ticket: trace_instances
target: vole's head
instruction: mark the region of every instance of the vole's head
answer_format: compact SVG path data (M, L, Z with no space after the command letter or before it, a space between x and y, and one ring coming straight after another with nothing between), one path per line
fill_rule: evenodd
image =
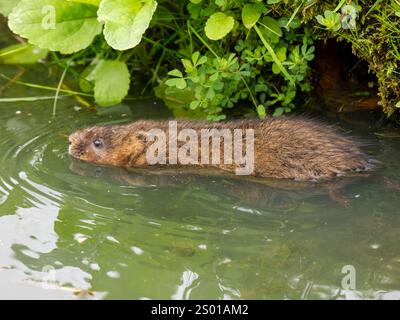
M129 161L142 151L144 147L143 139L127 126L97 126L80 130L73 133L69 136L69 154L73 157L81 160L104 165L123 166L128 165Z

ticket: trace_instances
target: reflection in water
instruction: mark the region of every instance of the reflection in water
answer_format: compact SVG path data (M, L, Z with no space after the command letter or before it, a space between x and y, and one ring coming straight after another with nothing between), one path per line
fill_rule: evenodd
M199 275L196 273L189 270L187 270L183 272L181 280L182 280L182 284L177 287L177 291L173 294L171 298L177 300L188 300L190 299L190 295L192 290L199 286Z
M45 266L38 262L42 256L50 253L57 248L58 236L54 229L60 208L61 194L42 185L30 181L26 173L22 173L18 176L22 181L26 181L30 187L20 186L21 190L25 192L26 207L18 207L13 215L5 215L0 217L0 233L1 237L0 248L0 258L2 271L7 273L6 277L0 277L1 290L0 298L33 298L34 294L52 299L54 298L73 297L74 291L69 288L91 288L90 281L91 275L77 268L72 266L65 266L57 262L57 267ZM8 281L9 277L18 279L17 283ZM15 291L15 284L24 289L20 291ZM68 287L63 288L66 284Z
M67 134L79 128L95 123L114 123L133 120L143 117L155 118L161 114L152 101L138 103L133 109L126 106L104 109L100 115L72 108L74 101L64 100L59 102L56 119L51 117L51 102L45 102L5 106L0 115L0 272L0 298L76 298L172 299L301 299L399 298L400 285L400 256L399 252L400 202L398 192L369 179L354 179L335 181L333 186L256 180L207 172L135 170L129 172L123 169L99 167L71 160L67 153ZM386 164L383 174L400 179L398 140L380 139L381 161ZM353 265L356 271L356 290L345 290L341 287L344 265ZM351 201L345 206L331 199L331 189L338 190ZM11 86L9 96L29 95L15 90Z
M109 187L120 189L125 198L120 197L119 205L128 210L130 205L141 214L139 221L150 219L147 223L161 233L164 228L164 237L152 236L152 233L136 237L146 255L153 256L146 263L157 261L152 267L171 266L173 259L185 258L181 263L172 264L178 269L185 268L178 289L171 297L180 299L202 297L202 289L212 287L219 293L216 298L230 299L243 298L338 298L386 297L372 288L382 286L388 279L387 272L394 267L379 263L379 271L369 263L375 259L372 251L382 248L377 242L382 235L377 229L378 237L367 234L376 228L388 227L381 214L364 212L367 206L358 211L359 197L364 200L384 186L365 179L351 179L340 185L347 197L353 198L350 209L334 202L329 197L327 190L304 184L271 182L261 184L257 181L249 181L229 176L208 176L180 171L128 170L117 168L97 167L86 163L73 161L70 168L74 173L91 180L91 185L101 187L92 193L100 192L104 185L93 181L107 182ZM368 283L367 289L359 291L346 291L341 288L342 267L352 261L356 264L357 276ZM197 258L201 260L206 272L192 261ZM392 285L400 279L389 271ZM391 219L398 221L397 212L392 212ZM370 278L371 272L380 274L379 278ZM161 243L159 251L150 244ZM152 284L157 288L161 281L156 281ZM397 191L388 190L393 196ZM145 297L157 297L154 293ZM210 274L217 277L211 281ZM165 255L173 255L172 260ZM382 241L388 243L388 239Z
M238 176L218 171L188 169L184 168L176 169L145 169L133 168L129 169L94 166L78 160L72 160L70 170L79 175L117 183L122 187L163 189L182 187L190 188L194 186L193 190L206 190L210 194L220 195L236 199L237 205L232 208L243 213L261 215L260 211L253 208L246 208L245 205L252 205L261 208L290 209L300 200L320 196L329 198L332 190L338 191L342 188L365 178L363 177L341 178L336 181L331 181L323 183L301 182L258 178Z

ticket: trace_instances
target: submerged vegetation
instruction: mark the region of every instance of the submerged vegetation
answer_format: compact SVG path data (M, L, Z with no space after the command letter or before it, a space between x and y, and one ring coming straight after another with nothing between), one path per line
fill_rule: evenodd
M268 115L279 115L290 112L297 106L303 104L308 94L312 91L316 42L332 38L350 43L355 55L368 62L371 71L376 75L382 108L389 117L400 107L400 89L399 85L400 59L399 39L400 23L400 1L335 0L192 0L188 1L152 0L5 0L0 3L0 12L8 18L8 25L20 43L0 50L0 63L28 64L46 60L49 65L55 64L63 69L57 94L62 90L62 84L68 77L72 89L65 92L85 96L93 96L99 107L120 103L130 92L135 98L155 89L156 95L165 101L177 116L204 117L214 122L236 114L263 118Z

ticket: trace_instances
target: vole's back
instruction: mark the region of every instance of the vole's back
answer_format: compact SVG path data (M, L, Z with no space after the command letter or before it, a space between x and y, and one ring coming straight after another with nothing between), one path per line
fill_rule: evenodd
M339 132L333 127L320 122L303 118L292 117L271 119L258 123L255 128L255 165L256 175L268 177L296 179L301 180L326 179L351 172L369 170L373 168L372 162L361 149L361 144L353 139Z

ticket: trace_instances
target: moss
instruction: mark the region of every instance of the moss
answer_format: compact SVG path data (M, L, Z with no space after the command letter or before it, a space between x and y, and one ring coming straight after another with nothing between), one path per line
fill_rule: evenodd
M390 117L396 110L395 104L400 100L399 74L400 70L400 64L398 48L399 43L398 38L400 30L400 19L395 13L394 9L389 1L373 6L374 2L366 0L362 11L366 14L361 16L358 34L351 35L348 39L352 42L354 53L362 59L368 60L371 71L375 73L379 86L379 94L384 112Z
M400 118L395 105L400 101L400 88L399 84L400 76L400 50L399 46L400 30L400 19L399 15L400 11L400 1L377 0L371 1L367 0L351 1L346 2L362 7L357 19L357 26L356 30L347 30L341 29L336 32L327 31L323 26L319 25L315 18L318 14L322 14L327 10L334 10L339 1L324 1L312 0L306 2L299 11L303 22L317 34L319 39L335 38L339 41L346 41L351 43L354 55L368 62L370 71L375 74L379 85L378 93L383 111L388 117L395 115L396 118ZM276 11L283 16L287 16L295 10L298 2L288 1L282 1Z

